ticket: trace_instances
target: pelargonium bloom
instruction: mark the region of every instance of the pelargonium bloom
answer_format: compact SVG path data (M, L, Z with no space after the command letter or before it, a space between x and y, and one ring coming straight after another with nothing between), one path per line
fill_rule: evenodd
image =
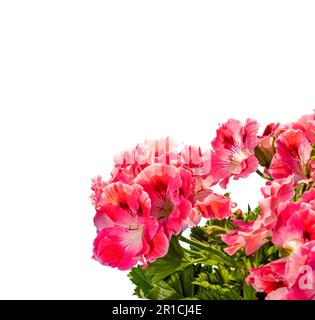
M258 218L259 222L266 228L270 230L273 229L277 222L278 212L281 208L291 201L295 193L294 189L294 185L292 176L287 177L287 178L270 181L267 182L266 186L262 187L261 191L265 199L260 200L259 204L262 210L262 214Z
M282 209L278 217L277 224L273 231L272 242L277 246L281 248L294 250L303 244L309 241L315 240L315 212L309 204L303 203L289 203L284 207Z
M127 270L136 265L138 262L153 261L157 258L166 255L168 248L168 240L157 220L156 217L149 215L151 208L151 202L147 193L143 191L142 187L138 185L131 186L118 182L106 186L99 200L96 214L94 218L94 222L98 232L97 236L94 242L93 257L101 263L112 267L116 267L121 270Z
M291 126L293 129L297 129L303 131L305 135L311 143L315 143L315 110L314 113L309 115L305 115L301 117L298 121L292 123Z
M228 217L231 216L231 210L236 207L236 204L232 202L230 198L227 196L225 196L211 192L205 197L201 200L197 201L195 204L195 208L197 208L201 213L203 217L213 219L218 219L220 220Z
M269 292L266 298L268 300L315 300L315 241L311 241L301 246L295 251L287 258L287 262L285 268L285 276L286 286L278 288L273 291Z
M309 178L310 169L309 164L310 159L312 150L311 144L302 131L298 130L288 130L281 134L275 143L276 149L276 153L271 163L270 168L270 172L273 178L278 179L284 178L290 176L288 175L293 175L296 183Z
M257 292L262 292L269 293L279 288L286 287L285 270L287 259L283 257L282 259L276 260L263 266L259 268L252 268L249 274L246 279L247 284L252 285Z
M202 215L196 207L192 208L191 213L183 220L182 221L182 230L184 230L189 227L193 227L198 225L201 220L202 216Z
M184 179L190 179L189 175L180 176L180 171L175 166L171 165L154 164L146 168L134 179L134 183L141 185L148 194L151 200L151 209L150 214L158 219L159 223L163 226L166 234L170 238L172 234L179 234L182 230L184 220L191 214L192 206L191 202L184 197L182 193L184 192L182 188L187 185Z
M258 161L254 153L254 149L257 143L257 133L259 125L255 120L247 119L244 125L239 121L231 119L226 123L222 124L220 128L217 131L217 136L212 142L213 152L211 156L211 174L214 181L219 182L220 180L220 185L225 188L228 183L230 178L232 177L236 180L240 178L245 178L252 172L256 171L258 165Z
M294 300L315 300L315 241L311 241L299 247L299 249L294 252L289 256L286 268L286 278L288 282L288 293L285 299Z
M228 246L223 250L230 255L234 255L237 250L244 248L245 250L245 254L250 255L257 251L260 247L269 241L268 238L272 235L271 231L263 227L261 223L252 221L247 223L237 220L232 223L240 228L236 229L232 229L225 234L220 235L222 239Z
M301 203L306 203L310 205L313 211L314 210L315 212L315 189L311 189L303 194L299 201Z

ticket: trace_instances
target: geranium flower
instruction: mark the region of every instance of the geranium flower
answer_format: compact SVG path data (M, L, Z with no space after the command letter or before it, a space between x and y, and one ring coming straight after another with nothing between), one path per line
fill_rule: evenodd
M246 281L248 285L252 285L257 292L262 292L269 293L280 288L286 287L287 283L285 277L285 270L287 259L283 257L282 259L276 260L270 263L269 263L262 267L258 268L252 268L250 271L250 275L247 276Z
M270 172L273 178L278 179L284 178L290 176L288 175L293 175L296 183L309 178L310 169L309 164L312 148L310 143L302 131L298 130L288 130L280 135L275 143L276 149L276 153L271 163L270 168Z
M201 200L196 202L195 204L195 208L199 210L201 213L203 217L213 219L218 219L220 220L225 218L231 216L231 210L236 207L236 204L232 202L230 198L226 196L220 195L213 192L211 192L211 193Z
M99 233L94 242L93 257L101 263L112 267L116 267L121 270L127 270L134 266L139 262L153 261L157 258L166 255L168 248L168 240L155 217L149 215L151 208L151 202L147 193L144 192L141 186L137 185L130 186L119 182L106 186L98 202L98 209L93 221Z
M315 241L311 241L301 246L295 251L287 258L287 262L285 268L285 273L284 277L286 282L286 286L282 287L268 293L266 300L315 300Z
M254 221L246 223L238 220L236 220L232 223L236 226L240 228L236 229L232 229L225 234L220 235L222 239L228 246L223 250L230 255L234 255L237 250L244 248L245 250L245 254L250 255L257 251L261 246L268 242L268 239L271 235L271 231L262 226L261 222Z
M257 143L257 133L259 125L255 120L247 119L243 127L242 122L232 119L231 118L228 122L223 124L217 131L217 136L212 142L213 152L211 156L211 174L214 181L219 182L224 189L228 183L230 178L232 177L236 180L241 177L244 178L257 169L258 161L254 154L254 149Z
M295 193L294 188L292 175L288 177L283 179L268 181L266 185L261 190L262 194L264 195L264 199L260 200L259 204L262 210L262 214L258 218L259 222L266 228L270 230L273 229L276 224L278 215L278 211L290 201L293 197Z
M314 210L315 212L315 189L312 189L304 193L299 201L301 203L306 203L310 205L313 211Z
M310 142L313 143L315 143L315 110L314 113L309 115L305 115L301 117L298 121L292 123L291 126L293 129L297 129L302 131Z
M193 227L199 224L200 220L201 222L202 215L197 208L192 208L191 212L182 222L182 230L184 230L189 227Z
M305 203L288 203L280 212L277 220L277 224L273 231L272 242L277 246L281 248L294 250L303 244L307 242L315 239L315 211L312 210L310 205Z
M151 200L151 209L150 214L158 219L159 223L163 226L166 234L170 238L172 234L179 234L182 230L184 220L191 214L192 206L191 202L183 196L184 190L187 186L185 179L190 179L189 175L180 175L179 169L172 165L155 164L146 168L134 179L134 183L141 185L148 194Z

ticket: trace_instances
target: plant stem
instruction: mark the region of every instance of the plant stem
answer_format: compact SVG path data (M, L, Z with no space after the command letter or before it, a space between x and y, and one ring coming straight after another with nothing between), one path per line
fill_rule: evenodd
M272 181L273 179L270 177L269 177L262 172L258 169L257 168L256 173L264 179Z
M187 253L190 255L195 255L202 256L204 255L200 252L189 249L183 247L182 249Z
M209 225L211 226L207 226L206 229L209 230L207 229L212 230L212 229L214 230L221 231L225 233L228 231L224 228L219 226L213 225ZM205 233L207 234L206 231Z

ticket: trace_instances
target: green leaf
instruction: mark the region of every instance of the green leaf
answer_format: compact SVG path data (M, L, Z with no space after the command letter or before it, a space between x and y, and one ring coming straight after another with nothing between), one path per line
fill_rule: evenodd
M177 271L181 264L183 260L184 254L183 250L180 245L177 238L173 237L170 242L168 252L166 256L158 259L154 262L149 265L146 270L147 274L152 277L152 282L158 282L168 276Z
M257 206L253 211L248 205L248 210L245 216L245 220L243 221L246 222L255 221L261 213L262 211L260 206Z
M235 268L235 269L230 271L230 276L231 280L238 282L239 282L243 281L245 276L243 271L238 267L239 268Z
M181 272L180 273L181 280L183 291L183 295L186 297L192 297L194 294L194 285L193 283L195 275L194 276L195 271L195 267L192 265L191 265L187 267Z
M158 283L154 284L153 288L150 292L148 296L149 299L158 300L176 300L181 299L184 297L166 282L162 280Z
M132 282L136 285L136 287L134 291L134 294L141 298L142 298L146 297L149 293L149 291L153 288L151 284L151 277L148 277L147 272L140 267L142 266L137 266L139 267L135 267L129 272L128 276Z
M181 272L176 272L171 275L165 280L164 281L178 293L183 297L184 295L183 288L183 284L181 280L180 273Z
M200 272L198 276L193 282L193 284L194 284L205 289L208 289L210 286L210 281L209 274L206 272Z
M209 284L208 288L198 293L198 298L201 300L242 300L242 296L238 293L238 289L236 288L230 287L226 287L219 285L213 285Z
M246 283L244 280L243 287L243 294L244 300L256 300L256 292L252 286L246 284Z

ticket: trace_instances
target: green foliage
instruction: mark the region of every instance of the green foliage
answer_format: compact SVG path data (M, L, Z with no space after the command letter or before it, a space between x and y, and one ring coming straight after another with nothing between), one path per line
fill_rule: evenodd
M248 210L244 217L244 222L246 222L255 221L260 214L261 214L261 210L260 206L257 206L253 211L248 205Z
M135 267L130 271L128 275L130 279L136 287L134 293L136 295L140 298L144 298L148 296L149 293L153 287L151 283L151 277L149 277L147 273L143 270L141 266L136 266L138 267Z
M135 286L134 294L141 298L159 300L182 299L205 300L250 300L263 299L264 295L258 293L250 286L245 281L250 269L260 267L271 261L278 259L282 256L278 249L270 242L264 245L251 256L246 256L243 250L238 250L232 258L223 251L226 245L221 239L221 235L235 227L230 219L217 220L211 219L202 227L198 226L191 229L190 237L186 238L180 235L171 239L168 254L143 268L139 266L132 269L128 275ZM254 221L260 214L262 208L258 207L253 210L249 208L247 213L242 213L243 221Z
M169 250L166 256L158 259L153 263L149 264L149 265L146 269L146 274L150 277L152 282L157 282L165 278L181 268L182 267L184 254L183 250L179 243L177 238L173 237L170 242Z
M144 269L139 266L132 269L129 273L129 277L136 286L134 294L141 298L146 298L159 300L170 299L181 299L193 297L195 288L193 282L199 268L198 265L195 265L185 258L183 249L180 245L177 238L173 237L170 242L168 254L164 257L157 260Z

